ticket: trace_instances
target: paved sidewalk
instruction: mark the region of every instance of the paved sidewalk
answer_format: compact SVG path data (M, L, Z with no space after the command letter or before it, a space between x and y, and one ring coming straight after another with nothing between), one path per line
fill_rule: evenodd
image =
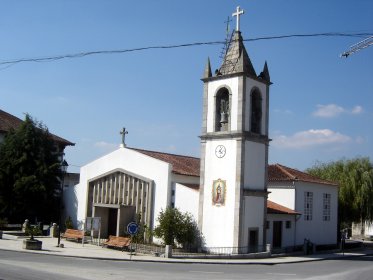
M172 258L157 257L153 256L137 254L131 256L129 252L122 252L117 250L105 248L96 245L88 244L81 245L83 244L72 241L61 240L61 243L64 244L64 248L57 247L58 238L44 237L38 237L37 239L43 241L42 250L40 251L28 250L22 248L24 238L17 238L10 235L4 234L2 239L0 239L0 250L5 250L41 254L48 254L69 257L124 261L158 262L181 263L199 263L222 264L260 264L269 265L291 263L317 261L328 259L335 259L347 257L354 257L373 254L373 249L367 249L358 251L342 253L337 253L319 254L304 256L288 256L274 257L262 259L204 259Z

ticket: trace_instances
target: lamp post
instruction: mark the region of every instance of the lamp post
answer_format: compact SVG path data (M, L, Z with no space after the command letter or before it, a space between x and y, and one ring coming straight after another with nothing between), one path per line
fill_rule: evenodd
M64 182L64 178L67 171L68 164L64 159L61 164L61 187L59 199L59 214L58 233L58 242L57 247L60 247L61 227L62 217L62 202L63 198Z

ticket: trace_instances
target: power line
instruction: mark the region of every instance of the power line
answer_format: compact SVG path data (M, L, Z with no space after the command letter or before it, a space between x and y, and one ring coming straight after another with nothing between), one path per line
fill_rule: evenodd
M33 58L26 58L16 59L10 60L0 61L0 66L2 65L6 66L0 70L3 70L9 67L19 63L30 62L48 62L60 60L64 59L79 58L93 55L110 54L118 54L132 52L136 52L148 50L163 49L168 49L188 47L208 45L214 45L225 44L227 41L215 41L211 42L198 42L175 45L170 45L152 46L136 48L129 49L111 50L92 51L69 54L52 56L41 57ZM372 36L373 33L348 33L331 32L327 33L301 34L282 35L274 36L260 37L242 40L249 42L264 40L283 39L294 38L317 37L361 37Z

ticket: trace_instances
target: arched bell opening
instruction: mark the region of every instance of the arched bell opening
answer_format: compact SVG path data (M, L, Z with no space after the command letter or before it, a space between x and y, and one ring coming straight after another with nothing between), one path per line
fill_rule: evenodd
M228 131L230 126L230 97L229 90L225 87L220 89L219 90L216 95L216 99L215 104L216 104L215 113L215 131L219 132L220 131Z
M250 128L251 126L251 132L258 134L261 134L262 124L262 100L261 93L256 88L251 94L251 122Z

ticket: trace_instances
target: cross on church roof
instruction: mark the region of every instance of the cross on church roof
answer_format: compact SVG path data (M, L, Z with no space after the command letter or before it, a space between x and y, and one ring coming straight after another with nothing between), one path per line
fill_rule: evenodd
M240 10L240 7L238 6L237 5L236 12L231 15L234 17L236 17L236 31L239 31L240 27L240 15L244 14L244 10Z
M127 132L126 129L125 130L124 126L120 132L121 136L122 134L122 144L124 148L126 146L125 141L125 135L128 134L128 130Z

